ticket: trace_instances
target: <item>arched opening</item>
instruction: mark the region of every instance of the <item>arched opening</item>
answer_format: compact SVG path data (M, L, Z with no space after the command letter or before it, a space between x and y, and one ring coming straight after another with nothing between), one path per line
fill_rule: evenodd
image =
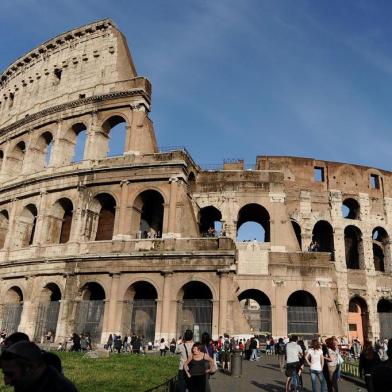
M123 155L125 144L127 123L122 117L118 116L112 116L103 123L102 128L109 138L108 146L108 150L107 157Z
M162 235L162 230L164 210L164 200L162 196L158 191L148 190L143 192L136 198L133 208L135 216L133 220L133 233L135 233L137 238L160 238Z
M70 199L64 198L60 198L54 205L52 209L52 214L48 218L48 236L47 243L66 243L69 241L72 223L73 213L73 205Z
M301 228L299 224L295 221L293 220L291 220L292 227L294 231L295 235L296 238L299 246L299 249L302 250L302 243Z
M35 169L39 170L49 166L51 162L52 151L53 141L53 136L51 132L45 131L38 139L35 148L31 153L34 153L34 157L32 160Z
M72 158L72 162L78 162L84 159L84 154L87 137L87 130L86 126L82 123L77 123L72 126L69 136L70 141L74 144L74 146Z
M155 337L156 314L157 300L158 296L155 288L151 283L144 281L140 281L132 284L125 293L125 301L123 311L123 328L124 333L134 333L139 336L144 336L147 341L154 341Z
M105 292L101 285L95 282L89 282L83 286L81 294L81 300L77 304L75 318L75 333L80 334L90 334L91 338L93 342L100 342L101 338L104 309Z
M271 314L271 303L267 295L261 291L256 289L249 289L242 292L238 297L239 302L244 315L248 322L250 328L250 332L257 334L269 335L272 333Z
M4 159L4 154L3 150L0 150L0 172L2 169L2 167Z
M15 176L21 173L25 156L26 150L26 146L24 141L19 141L15 146L7 157L6 164L6 170L9 175L14 176Z
M6 239L9 227L9 216L7 211L6 210L2 210L0 213L0 249L3 249L5 244Z
M363 250L362 233L357 227L353 226L347 226L344 231L345 245L345 249L346 265L348 269L360 269L363 264Z
M61 296L61 292L58 286L54 283L48 283L43 289L40 294L38 307L37 312L37 316L34 336L34 340L38 342L42 342L46 336L51 336L51 340L54 341L56 334L57 325L60 305Z
M28 204L23 210L19 218L17 229L15 235L15 247L20 248L28 247L34 243L34 239L36 227L37 215L37 208L32 204Z
M237 240L239 241L256 240L262 242L270 242L270 217L268 211L262 206L258 204L253 203L244 206L240 210L238 215L237 224Z
M381 227L376 227L372 233L373 256L374 266L375 270L381 272L385 272L385 265L388 265L390 260L390 255L389 236L387 232Z
M360 297L356 296L349 301L348 325L349 331L348 333L350 342L357 338L363 345L364 340L368 340L368 323L369 325L368 316L368 308L365 300Z
M389 299L380 299L377 305L377 311L379 315L380 333L379 337L382 339L392 339L392 301Z
M116 214L116 202L112 196L106 193L103 193L95 197L96 200L99 204L98 220L97 225L97 230L95 236L95 241L101 241L110 240L113 238L114 222Z
M333 229L329 222L322 220L316 223L313 229L312 236L313 242L318 244L318 250L321 252L334 252L334 246Z
M314 297L306 291L300 290L291 294L287 301L288 313L288 334L291 335L293 334L310 338L318 334L318 326L317 303Z
M7 336L11 334L18 331L19 326L22 312L23 308L23 295L21 290L18 286L13 286L6 292L3 303L2 308L1 326L1 330L6 332Z
M180 291L177 315L177 336L182 336L185 330L189 329L193 331L195 341L200 341L203 332L208 332L211 337L212 331L212 322L213 310L212 299L213 299L211 291L208 286L203 283L195 281L193 281L184 285Z
M343 201L342 206L342 214L343 218L350 219L359 219L360 217L360 206L357 200L356 200L352 198L348 198Z
M221 229L221 223L222 215L220 211L216 208L212 206L201 208L200 213L200 222L199 226L200 234L204 237L213 237L220 233Z

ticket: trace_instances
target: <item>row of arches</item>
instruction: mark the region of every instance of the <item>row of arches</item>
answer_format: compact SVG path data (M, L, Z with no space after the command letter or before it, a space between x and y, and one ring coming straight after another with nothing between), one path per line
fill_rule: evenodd
M138 195L135 199L133 209L135 217L131 230L135 237L143 238L152 237L160 237L162 232L164 200L161 194L157 191L147 190ZM92 199L85 212L85 225L84 234L87 239L93 241L111 240L113 237L116 215L117 204L115 198L107 193L100 193ZM68 198L60 198L49 208L43 226L46 231L43 243L60 244L66 243L70 240L74 219L74 203ZM37 206L31 203L23 208L17 220L12 246L16 248L24 248L36 243L37 224L39 216ZM8 210L0 210L0 249L4 247L10 229L10 218Z
M5 149L0 146L0 173L12 176L16 176L24 171L25 165L28 169L33 168L38 171L55 164L60 165L64 165L85 159L85 153L87 149L88 137L88 133L86 125L80 122L74 124L68 128L64 134L59 135L58 140L56 140L56 133L52 130L44 130L29 142L26 138L19 139ZM115 115L105 120L99 128L103 134L106 146L101 146L101 151L106 151L106 156L123 155L126 135L127 123L123 116ZM57 162L53 161L57 158Z
M123 300L121 327L124 334L133 332L151 341L155 341L155 331L158 294L156 288L150 283L146 281L137 281L126 290ZM212 292L208 286L198 281L190 281L183 286L178 294L177 321L177 330L180 336L185 329L192 329L199 340L203 331L212 334ZM80 297L76 302L72 331L81 334L89 333L95 342L100 342L105 308L106 296L103 288L98 282L87 282L81 289ZM61 291L55 283L49 283L44 288L39 297L36 315L34 338L38 342L49 332L54 336L56 335L61 299ZM6 292L2 306L1 319L1 329L9 334L17 331L19 326L23 309L23 294L19 287L13 286Z

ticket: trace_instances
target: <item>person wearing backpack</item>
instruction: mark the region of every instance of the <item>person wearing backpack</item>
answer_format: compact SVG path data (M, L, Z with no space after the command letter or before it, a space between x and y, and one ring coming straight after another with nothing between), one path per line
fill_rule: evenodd
M189 378L185 372L184 365L188 359L192 352L192 348L194 343L193 340L193 330L185 330L183 341L178 344L176 348L176 354L180 354L180 358L178 374L178 379L177 392L185 392L189 387Z
M227 365L227 369L229 373L230 372L231 366L231 351L232 347L229 339L229 335L228 334L224 334L224 341L222 347L221 354L222 370L224 371Z

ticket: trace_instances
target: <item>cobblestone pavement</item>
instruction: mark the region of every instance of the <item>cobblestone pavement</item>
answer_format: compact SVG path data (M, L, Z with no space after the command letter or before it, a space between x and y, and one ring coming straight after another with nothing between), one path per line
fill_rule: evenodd
M285 375L281 373L278 366L277 357L264 355L259 361L249 362L251 361L243 361L243 373L241 378L232 377L226 374L218 372L210 379L211 392L262 392L266 391L271 392L285 392ZM339 386L339 392L366 392L366 389L362 383L358 385L353 382L345 380L341 380ZM303 376L305 391L311 392L311 384L310 379L309 370L307 367Z

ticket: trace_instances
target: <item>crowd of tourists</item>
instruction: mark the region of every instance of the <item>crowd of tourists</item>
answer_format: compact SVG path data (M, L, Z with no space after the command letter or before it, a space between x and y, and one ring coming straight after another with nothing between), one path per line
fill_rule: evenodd
M13 386L15 392L78 392L73 383L64 376L62 366L61 360L56 354L43 350L37 345L31 341L27 335L21 332L17 332L7 336L3 330L0 336L1 344L0 367L2 370L5 385Z

